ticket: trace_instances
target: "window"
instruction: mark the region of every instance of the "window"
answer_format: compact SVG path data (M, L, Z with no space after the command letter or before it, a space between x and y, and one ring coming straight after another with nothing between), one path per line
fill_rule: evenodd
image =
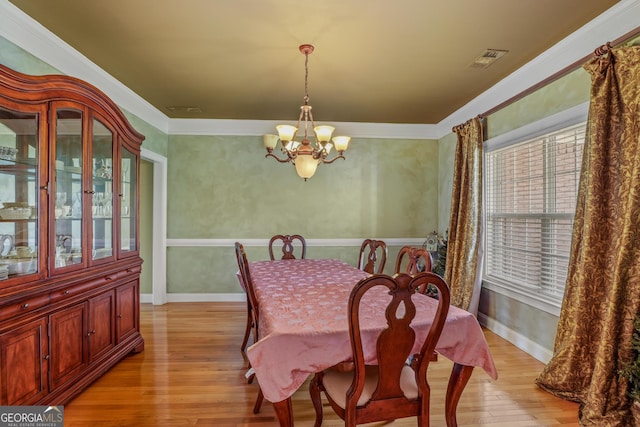
M504 143L499 146L488 144L485 153L485 244L484 281L492 285L525 297L526 303L535 300L559 308L563 297L568 265L576 200L579 183L586 124L582 123L545 133L529 139Z

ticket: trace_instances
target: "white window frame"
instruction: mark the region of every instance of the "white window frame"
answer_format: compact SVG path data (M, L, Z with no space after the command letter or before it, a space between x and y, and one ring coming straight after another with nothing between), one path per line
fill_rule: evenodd
M588 102L586 102L511 131L485 141L484 146L484 152L491 151L513 145L545 135L586 121L588 114ZM524 289L509 286L486 278L483 270L483 287L490 290L559 317L561 305L561 301L557 301L532 292L528 292ZM484 179L487 180L487 174L483 173ZM486 181L483 188L487 188Z

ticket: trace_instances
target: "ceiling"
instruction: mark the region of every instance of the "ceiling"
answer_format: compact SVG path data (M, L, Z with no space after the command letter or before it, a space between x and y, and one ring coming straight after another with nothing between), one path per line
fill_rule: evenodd
M308 91L316 122L408 123L417 124L438 123L486 90L615 4L618 0L444 0L327 0L302 2L293 0L56 0L11 0L12 3L132 90L170 118L196 118L295 121L304 93L305 58L298 50L299 44L310 43L316 48L309 57ZM485 68L471 65L488 49L508 50L507 54Z

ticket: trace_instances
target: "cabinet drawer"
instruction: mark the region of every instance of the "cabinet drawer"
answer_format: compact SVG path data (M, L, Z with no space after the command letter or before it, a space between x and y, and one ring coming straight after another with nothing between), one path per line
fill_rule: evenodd
M98 280L94 280L86 282L80 284L72 285L51 292L51 301L52 303L67 299L85 292L90 290L97 286L101 285L105 281L102 279Z
M133 279L139 275L141 271L141 267L137 266L138 267L133 267L129 268L119 271L116 273L109 275L110 276L112 280L124 278L130 279L129 278Z
M49 295L45 294L21 300L17 302L6 305L0 308L0 321L19 316L47 305L50 301Z

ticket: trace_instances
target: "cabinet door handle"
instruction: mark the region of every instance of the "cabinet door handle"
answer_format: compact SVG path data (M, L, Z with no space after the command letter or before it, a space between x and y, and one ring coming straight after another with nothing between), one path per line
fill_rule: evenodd
M113 276L105 276L105 279L109 281L114 279L111 277Z
M92 330L88 332L87 335L88 336L89 336L96 333L96 331L94 330Z
M20 307L23 309L27 309L29 307L29 303L25 303Z
M39 189L46 191L48 190L48 185L44 185L39 187L41 188Z
M50 357L48 354L44 356L45 361L46 360L49 360L50 358Z
M118 313L117 318L121 319L123 317L120 313L119 315Z
M69 290L65 290L63 293L64 295L68 295L69 294Z

